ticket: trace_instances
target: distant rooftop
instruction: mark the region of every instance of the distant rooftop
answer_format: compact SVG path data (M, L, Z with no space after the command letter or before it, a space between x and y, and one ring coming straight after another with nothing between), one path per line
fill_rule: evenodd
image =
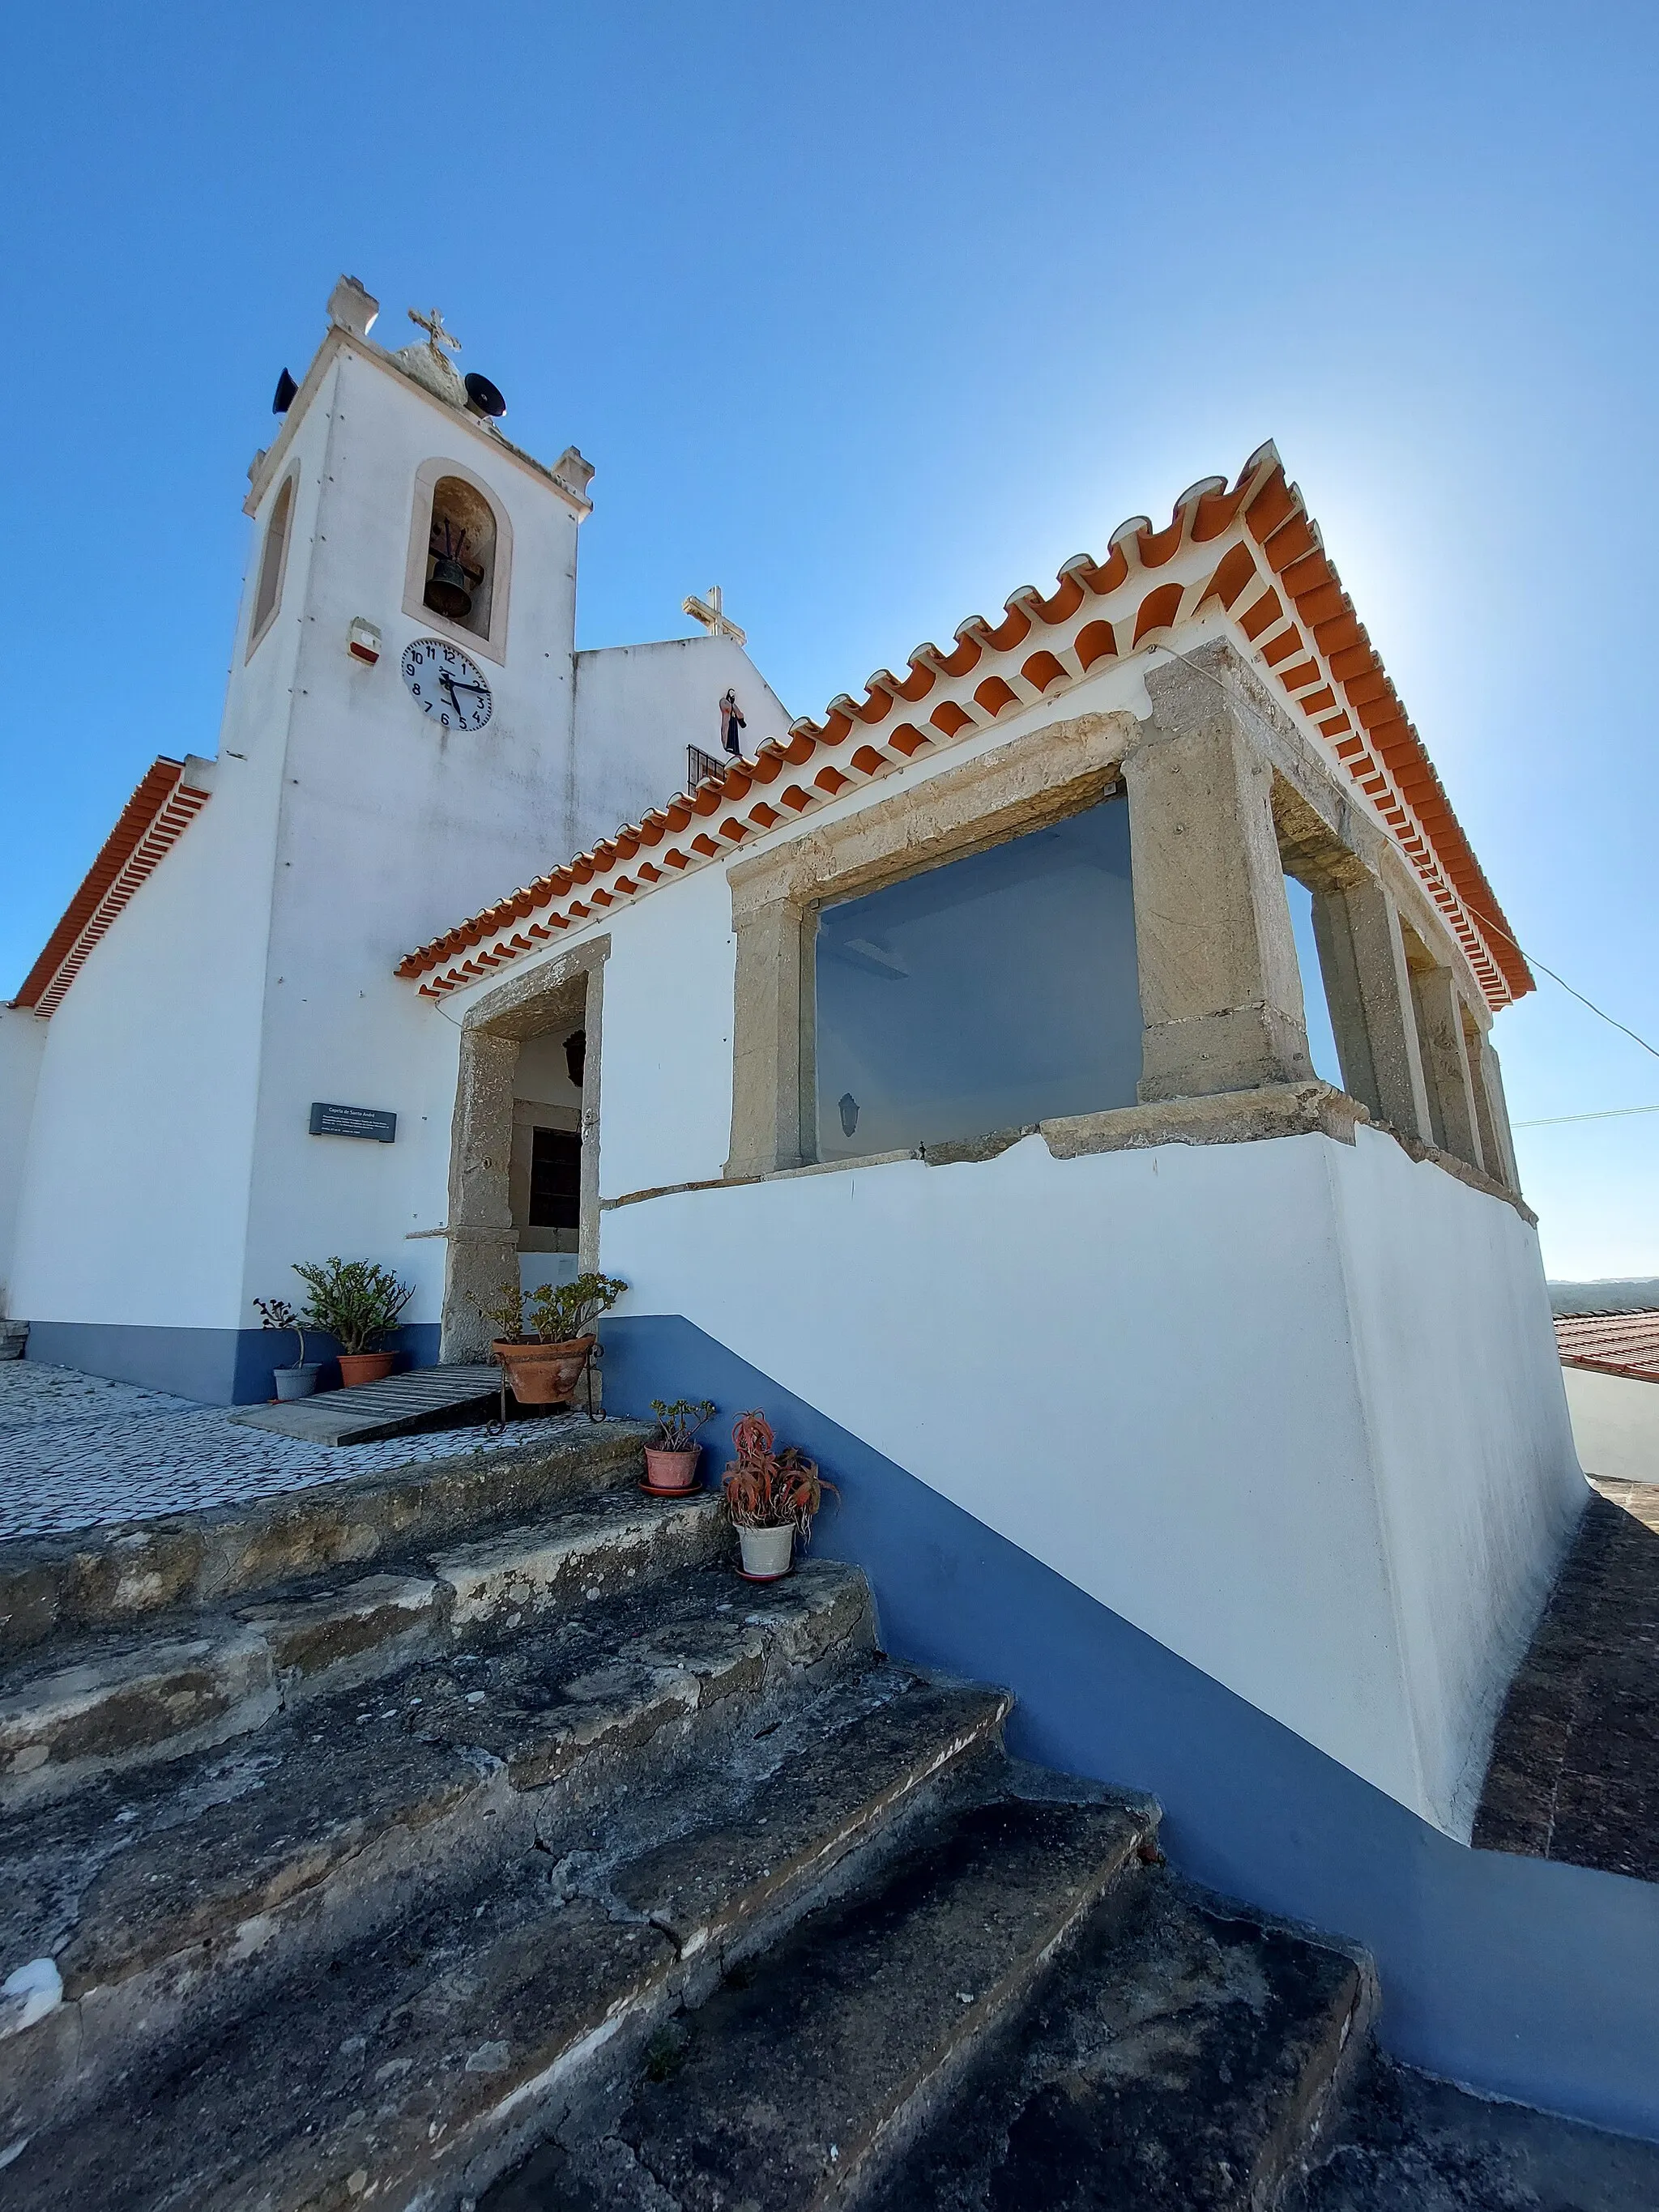
M1557 1316L1568 1316L1659 1312L1659 1278L1606 1279L1587 1281L1551 1280L1547 1285L1553 1311Z
M1625 1377L1659 1382L1659 1310L1618 1314L1578 1314L1557 1317L1555 1329L1559 1351L1563 1364Z

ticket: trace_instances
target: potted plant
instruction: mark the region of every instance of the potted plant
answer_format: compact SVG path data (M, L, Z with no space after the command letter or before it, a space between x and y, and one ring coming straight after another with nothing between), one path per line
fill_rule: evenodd
M623 1280L590 1271L562 1285L542 1285L526 1297L518 1285L505 1285L484 1316L499 1331L491 1352L504 1369L516 1401L528 1404L558 1404L570 1401L597 1340L590 1325L611 1307L628 1287Z
M380 1348L380 1340L396 1327L400 1315L414 1294L413 1286L402 1284L391 1272L367 1261L343 1261L336 1255L322 1265L295 1263L295 1271L309 1287L302 1316L307 1326L332 1336L338 1345L342 1382L346 1388L382 1380L392 1373L398 1355Z
M270 1300L255 1299L252 1304L260 1315L262 1329L294 1333L298 1341L298 1362L292 1365L274 1367L272 1378L278 1401L293 1402L314 1394L323 1364L306 1362L303 1319L288 1302L280 1298Z
M714 1415L714 1401L680 1400L672 1401L652 1401L651 1408L659 1422L658 1436L645 1449L647 1488L663 1492L689 1492L693 1486L701 1447L696 1441L697 1432Z
M738 1532L743 1574L750 1580L771 1581L789 1573L795 1535L806 1542L825 1487L815 1463L795 1446L777 1449L773 1428L757 1410L741 1416L732 1431L737 1456L725 1469L722 1484L726 1515Z

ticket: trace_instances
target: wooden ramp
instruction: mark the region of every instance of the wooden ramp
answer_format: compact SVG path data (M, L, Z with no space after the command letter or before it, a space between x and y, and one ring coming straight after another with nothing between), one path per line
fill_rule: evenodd
M381 1382L324 1393L305 1400L245 1407L228 1415L233 1422L308 1442L332 1445L373 1442L409 1433L463 1408L476 1406L482 1419L499 1401L500 1373L495 1364L448 1365L405 1371Z

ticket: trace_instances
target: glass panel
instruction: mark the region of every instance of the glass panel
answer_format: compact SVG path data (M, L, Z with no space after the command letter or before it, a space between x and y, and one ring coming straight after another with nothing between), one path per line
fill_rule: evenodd
M974 1137L1048 1118L1133 1104L1140 1068L1141 1030L1131 893L1127 805L1120 796L1058 823L822 911L815 951L818 1157L826 1161Z
M1294 877L1285 877L1302 986L1305 1021L1310 1055L1316 1073L1335 1088L1343 1088L1343 1081L1313 925L1313 894Z
M580 1219L580 1133L538 1126L533 1131L527 1227L577 1230Z

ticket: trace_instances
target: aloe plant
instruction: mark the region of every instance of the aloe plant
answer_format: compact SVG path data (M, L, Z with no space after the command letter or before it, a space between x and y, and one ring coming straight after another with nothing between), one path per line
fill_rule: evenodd
M760 1528L793 1525L804 1542L810 1537L812 1520L821 1507L823 1490L835 1488L822 1479L816 1463L797 1447L776 1448L774 1430L757 1410L741 1415L732 1433L737 1456L725 1469L722 1483L726 1514L734 1526Z

